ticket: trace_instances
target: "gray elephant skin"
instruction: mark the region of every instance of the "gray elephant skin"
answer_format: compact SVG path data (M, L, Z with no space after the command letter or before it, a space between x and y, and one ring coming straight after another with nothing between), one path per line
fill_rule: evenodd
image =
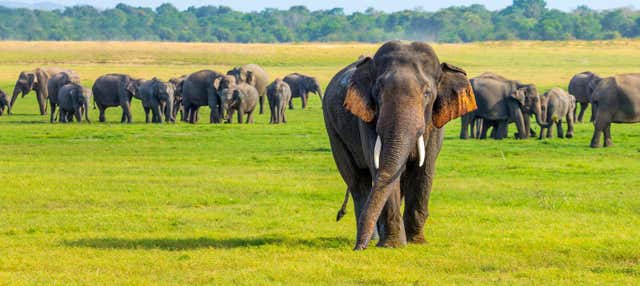
M568 88L568 92L575 97L576 101L580 106L580 112L581 113L577 114L577 105L573 112L573 118L579 122L583 122L583 118L584 114L590 103L593 91L599 82L602 78L596 74L589 71L586 71L581 73L574 75L570 81ZM593 122L593 110L591 120Z
M255 87L258 91L260 97L259 102L260 107L259 110L259 114L263 114L264 112L263 108L266 95L266 88L269 83L269 79L268 75L264 69L258 65L254 64L248 64L243 66L235 68L227 72L227 75L231 75L235 77L237 83L247 83Z
M79 76L65 72L61 72L52 76L48 81L47 85L48 97L50 108L50 114L51 112L50 121L51 123L55 122L56 118L56 109L58 105L58 98L59 91L65 84L75 83L79 84L80 80Z
M302 109L305 109L308 103L308 93L316 93L319 97L322 102L322 91L318 82L314 77L309 76L297 73L293 73L284 77L284 81L288 84L291 90L292 94L292 98L289 103L289 108L293 110L293 98L301 98L302 102Z
M399 247L408 243L424 243L424 227L428 214L428 202L433 181L436 159L441 148L444 136L443 126L448 122L476 108L473 92L465 73L462 69L440 62L432 47L425 43L406 43L395 41L384 44L372 58L366 57L350 65L335 75L328 86L323 102L324 119L336 165L354 200L357 222L357 238L355 250L361 250L367 247L377 227L380 237L378 246ZM404 213L401 213L401 198L404 198Z
M541 105L536 86L532 84L524 84L518 81L513 80L509 80L501 76L491 73L485 73L470 80L473 88L478 108L474 113L467 114L463 119L461 130L460 138L464 139L468 139L469 126L468 124L474 121L468 117L478 118L482 118L482 125L480 139L485 139L490 126L494 128L493 138L498 139L505 139L508 135L508 124L514 122L517 128L516 139L527 139L532 134L531 130L530 115L534 115L538 124L546 124L541 117Z
M270 124L278 124L287 122L285 114L286 109L289 102L291 98L291 92L290 88L288 84L282 80L278 78L272 83L267 87L267 94L271 115L270 120Z
M120 106L122 109L121 123L132 123L131 106L131 101L133 97L140 99L138 92L138 87L145 81L140 79L135 79L128 75L124 74L107 74L96 79L92 88L93 96L95 104L100 111L99 122L106 122L105 111L107 108Z
M165 122L170 123L175 123L175 119L173 114L174 108L173 109L174 99L174 88L173 84L164 82L154 77L153 79L145 82L139 86L138 91L142 100L142 105L145 111L145 123L161 123L164 115ZM152 117L150 121L149 115L150 111L152 113Z
M0 89L0 116L2 116L6 107L7 111L9 108L9 101L8 97L6 93Z
M540 135L539 139L543 139L543 135L545 128L547 131L546 138L552 138L552 128L553 124L556 124L557 130L557 135L560 139L565 137L562 124L564 119L566 118L567 128L566 138L573 138L574 130L574 118L573 118L576 105L576 99L561 88L553 88L541 96L541 101L543 116L543 120L548 123L545 125L541 125Z
M172 114L173 112L173 118L177 120L178 112L180 115L180 121L186 121L186 118L184 110L183 103L182 90L184 81L187 77L187 75L182 75L182 76L170 79L169 82L173 85L174 89L174 98L173 109Z
M60 122L65 123L73 120L73 116L78 123L82 122L83 115L87 122L91 123L88 115L89 109L89 103L91 100L92 92L87 88L85 88L80 85L75 83L71 83L60 88L58 95L58 102L60 109Z
M245 82L236 83L232 77L231 80L225 81L224 87L221 92L226 120L227 123L232 123L234 113L237 112L237 121L239 124L243 123L243 116L247 114L246 124L254 123L254 118L253 114L259 100L259 93L255 87Z
M22 93L23 98L33 90L36 92L36 97L39 105L40 115L45 115L47 112L47 100L49 95L48 90L48 82L51 77L61 72L65 72L71 75L77 76L73 70L51 67L44 67L42 68L37 68L32 71L27 71L21 72L14 88L13 93L8 110L8 114L12 115L12 109L19 94Z
M182 94L184 110L187 118L187 122L194 124L198 121L199 117L198 113L200 106L207 106L211 109L210 118L210 123L215 124L221 123L224 113L222 101L219 91L220 83L224 76L217 72L210 70L203 70L191 74L183 81Z
M595 148L600 147L601 135L604 134L604 147L613 146L611 134L611 123L635 123L640 122L640 74L622 74L611 77L608 77L601 80L593 92L591 102L595 119L594 122L594 132L591 143L591 147Z

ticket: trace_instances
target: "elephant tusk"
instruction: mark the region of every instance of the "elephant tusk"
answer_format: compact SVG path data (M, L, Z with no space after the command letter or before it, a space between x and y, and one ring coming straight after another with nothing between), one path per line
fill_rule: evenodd
M377 136L377 138L374 149L374 163L376 170L379 169L379 163L382 146L381 140L380 136Z
M419 165L421 168L424 164L425 158L425 146L424 137L423 135L419 137L418 142L419 161Z

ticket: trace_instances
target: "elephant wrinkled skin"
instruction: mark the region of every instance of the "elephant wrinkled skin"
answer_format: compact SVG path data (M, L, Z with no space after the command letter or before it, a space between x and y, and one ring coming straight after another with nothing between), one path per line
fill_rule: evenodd
M89 102L91 101L92 91L76 83L71 83L61 87L57 97L60 110L60 122L65 123L73 120L74 115L77 122L82 122L83 115L88 123L91 123L88 115L89 109Z
M49 96L48 89L48 83L49 79L59 73L64 72L74 77L78 77L74 71L66 69L51 67L45 67L43 68L37 68L32 71L27 71L21 72L17 81L16 81L11 100L9 104L8 113L10 116L12 113L12 109L19 94L22 93L23 98L33 90L36 92L36 97L39 105L40 115L45 115L47 112L47 100Z
M552 138L552 125L555 123L557 127L557 135L560 139L565 137L562 124L565 117L568 127L566 138L572 138L574 130L574 119L573 117L576 103L576 99L565 91L559 88L553 88L541 97L542 112L543 114L543 120L547 122L547 125L541 125L540 135L539 139L543 139L543 133L544 129L547 129L546 138Z
M601 134L604 134L605 139L604 146L607 147L613 145L610 128L612 123L635 123L640 122L640 74L624 74L602 79L594 90L591 103L594 115L594 132L591 143L591 147L595 148L600 147Z
M267 87L267 93L271 114L270 120L270 124L287 123L285 113L287 105L291 98L291 92L290 88L288 84L282 80L278 78L272 83Z

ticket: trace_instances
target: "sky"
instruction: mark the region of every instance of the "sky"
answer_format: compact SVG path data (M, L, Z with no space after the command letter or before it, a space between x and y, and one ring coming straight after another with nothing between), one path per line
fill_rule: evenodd
M327 9L338 7L344 8L347 13L364 10L369 7L389 12L420 7L428 11L433 11L443 8L456 5L468 5L476 3L484 4L488 9L493 10L501 9L511 4L513 0L487 0L483 1L473 0L462 0L452 1L442 0L438 1L420 0L370 0L348 1L326 0L321 1L315 0L255 0L251 1L227 0L213 0L208 1L196 0L177 1L173 0L146 0L140 1L106 0L14 0L8 2L21 2L31 4L41 2L52 2L62 5L89 4L101 8L110 8L121 2L134 6L156 7L163 3L168 2L182 10L190 6L219 5L229 6L235 10L246 11L257 11L267 8L287 9L291 6L298 5L306 5L310 10ZM621 0L571 0L557 1L547 0L548 7L569 11L580 5L585 5L598 10L633 6L640 9L639 1Z

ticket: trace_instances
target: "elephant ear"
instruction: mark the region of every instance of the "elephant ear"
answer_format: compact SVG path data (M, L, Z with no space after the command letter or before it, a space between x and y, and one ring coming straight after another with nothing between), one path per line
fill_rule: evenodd
M132 79L128 79L124 84L124 87L126 91L130 92L132 95L137 93L137 89L136 85Z
M372 58L367 57L360 60L357 64L354 72L351 77L344 102L345 109L349 111L363 121L369 123L373 122L376 116L376 109L372 97L372 87L374 83L375 71L374 63Z
M523 89L517 89L509 95L509 97L515 100L519 103L520 106L524 106L525 105L526 93L526 89L522 88Z
M36 85L38 80L37 78L35 73L28 72L30 73L26 73L25 76L27 80L29 88L30 87L32 87L35 83Z
M250 85L254 85L255 76L254 75L252 71L247 71L246 74L246 78L245 82Z
M442 74L438 83L438 95L434 103L432 117L433 124L436 128L440 128L450 121L477 109L475 97L471 84L467 78L467 74L463 69L443 62L441 65Z

